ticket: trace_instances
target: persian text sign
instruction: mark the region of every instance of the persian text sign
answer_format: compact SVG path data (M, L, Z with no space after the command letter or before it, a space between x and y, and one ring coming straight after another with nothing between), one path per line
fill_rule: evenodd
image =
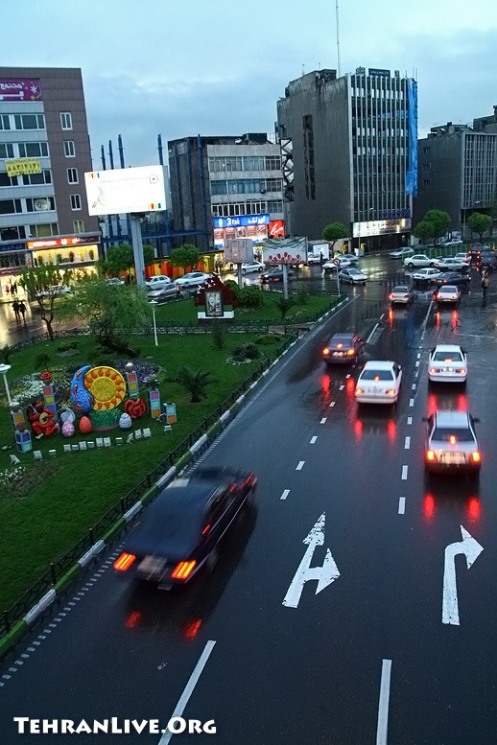
M42 100L40 81L39 79L8 79L0 78L0 101L38 101Z
M36 174L42 172L41 163L35 159L24 159L11 160L6 162L6 172L9 177L13 177L25 174Z

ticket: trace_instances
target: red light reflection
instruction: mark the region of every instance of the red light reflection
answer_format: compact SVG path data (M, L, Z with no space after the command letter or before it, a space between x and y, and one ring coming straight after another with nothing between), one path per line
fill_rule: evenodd
M356 439L360 439L362 437L363 433L364 426L362 421L358 419L356 419L354 423L354 433L356 437Z
M438 311L434 314L435 324L436 326L440 326L441 322L441 316L439 311Z
M451 320L451 329L453 330L458 327L459 323L459 317L457 309L452 311Z
M481 516L481 503L478 497L474 496L469 499L466 507L467 511L468 519L473 522L478 522Z
M131 611L125 620L124 625L127 628L136 628L140 626L141 621L142 617L142 613L139 611Z
M397 426L395 421L393 420L389 420L387 424L387 434L388 438L392 443L395 442L397 434Z
M427 409L428 413L427 415L430 416L435 413L438 409L437 399L435 395L435 394L432 393L428 395Z
M323 374L320 381L322 394L322 400L324 404L329 404L331 400L331 379L329 374Z
M196 619L191 621L186 624L183 630L183 637L188 640L192 640L195 639L199 632L203 622L202 619Z
M355 392L355 387L356 387L354 378L352 376L348 376L346 380L345 388L346 394L349 397L353 397Z
M423 514L426 519L430 520L434 517L435 509L435 501L434 496L430 493L426 493L423 500Z
M464 412L468 411L468 405L467 396L464 394L460 394L457 398L457 411Z
M394 312L392 308L391 307L388 309L387 316L387 321L390 326L393 326L394 320Z

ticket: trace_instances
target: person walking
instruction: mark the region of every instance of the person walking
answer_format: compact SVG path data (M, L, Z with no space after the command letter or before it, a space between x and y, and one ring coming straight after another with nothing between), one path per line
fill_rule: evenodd
M21 300L18 304L18 309L22 317L24 325L26 325L26 321L25 317L26 311L26 307L25 303Z
M20 322L20 318L19 303L16 298L12 304L13 309L15 314L16 323L19 324Z
M482 291L483 295L483 299L485 300L487 295L489 285L489 281L488 272L484 271L481 282Z

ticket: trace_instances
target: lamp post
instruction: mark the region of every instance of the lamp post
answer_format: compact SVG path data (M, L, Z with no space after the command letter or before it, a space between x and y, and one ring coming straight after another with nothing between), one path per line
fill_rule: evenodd
M156 317L155 308L156 310L157 301L155 300L151 300L150 303L152 307L153 322L154 336L154 341L156 348L158 345L158 339L157 332Z
M11 369L11 365L6 364L2 363L0 366L0 372L3 376L6 393L9 407L12 405L12 401L8 384L6 373Z

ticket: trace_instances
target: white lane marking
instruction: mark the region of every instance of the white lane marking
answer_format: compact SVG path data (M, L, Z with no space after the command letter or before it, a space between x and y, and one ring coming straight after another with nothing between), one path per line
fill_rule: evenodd
M370 343L370 341L379 325L379 322L377 322L371 332L366 341L366 344Z
M416 359L415 366L418 367L419 367L420 363L419 358L417 361Z
M428 319L434 302L433 297L429 305L426 315L421 325L421 327L423 330L421 336L421 340L423 340L426 331ZM417 354L420 356L420 353Z
M385 314L383 312L380 317L380 321L381 320L383 319Z
M305 461L299 461L298 466L297 464L296 470L302 470L303 467L305 463Z
M406 449L410 449L410 443L411 439L410 436L406 436L405 438L405 442L404 447Z
M282 493L280 500L286 500L287 497L290 492L290 490L289 489L285 489Z
M339 390L341 391L344 390L345 387L344 384L342 384L339 386Z
M199 679L201 674L216 643L215 641L209 640L206 644L202 653L172 714L170 718L181 717ZM174 733L170 732L164 733L159 741L158 745L167 745L170 741Z
M417 359L420 359L421 355L421 352L418 352L417 355Z
M461 554L465 555L467 569L469 569L484 549L471 535L462 525L460 525L462 541L450 544L445 548L444 563L443 592L442 609L442 624L460 625L459 614L457 590L455 559L456 555Z
M320 422L320 424L322 424L326 423L327 419L326 417L323 417Z
M334 407L336 402L335 401L331 401L329 406L332 407Z
M416 383L412 383L411 388L412 390L416 390L417 385Z
M407 465L403 465L402 467L402 471L401 480L407 480L408 471L408 467Z
M378 711L378 719L376 741L376 745L387 745L388 724L389 704L392 660L383 659L382 664L382 670L380 687L380 691Z
M407 419L407 425L412 425L412 422L413 420L411 416L410 415Z
M413 407L414 405L414 398L410 398L412 399L409 399L409 407Z
M405 497L400 497L399 500L398 510L398 514L405 514Z
M315 444L316 440L317 440L317 436L313 436L310 441L310 444Z

